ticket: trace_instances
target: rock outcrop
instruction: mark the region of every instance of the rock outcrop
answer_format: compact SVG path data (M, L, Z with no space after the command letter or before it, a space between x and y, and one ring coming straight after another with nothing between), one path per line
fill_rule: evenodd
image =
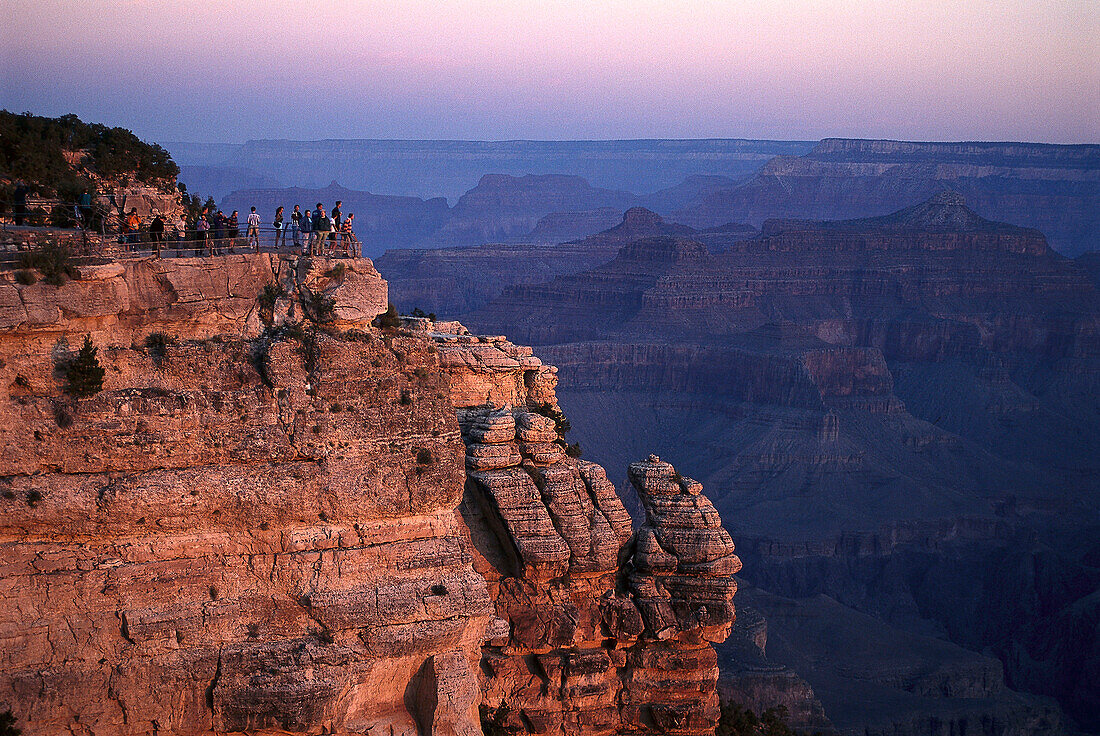
M630 517L601 466L571 457L562 438L562 417L554 391L557 372L504 338L479 338L465 334L457 323L425 324L439 345L441 364L448 373L466 447L467 484L461 511L474 543L476 568L485 578L499 618L495 636L484 647L482 685L488 712L501 714L505 725L527 733L563 732L568 734L661 733L703 734L712 732L717 718L717 663L711 643L725 639L733 620L734 573L741 568L731 541L698 483L678 476L671 466L656 459L631 466L633 483L649 512L638 532L632 536Z
M0 281L0 444L0 548L0 704L28 734L221 733L480 734L479 715L530 733L711 733L717 716L715 643L730 630L736 561L729 536L697 485L658 461L636 466L637 493L652 507L636 544L629 515L601 466L572 457L555 393L556 370L502 337L471 337L461 325L412 319L400 330L371 326L387 302L386 286L368 260L334 262L263 255L140 261L87 268L63 287ZM64 380L76 342L88 335L106 372L102 389L81 398L67 392Z
M462 495L461 442L437 356L423 339L404 337L383 341L368 323L385 302L385 285L365 260L332 274L328 263L279 261L265 255L156 262L140 261L103 269L61 287L2 285L17 296L0 335L5 392L1 395L4 569L0 629L0 697L27 733L123 733L296 732L417 733L421 724L438 724L437 732L478 734L476 671L491 610L485 580L472 569L468 538L454 512ZM106 371L103 390L86 399L67 396L55 375L67 343L90 333ZM333 328L301 335L264 329L263 305L256 300L266 283L285 286L272 308L288 329L309 287L335 301ZM155 330L164 340L145 340Z

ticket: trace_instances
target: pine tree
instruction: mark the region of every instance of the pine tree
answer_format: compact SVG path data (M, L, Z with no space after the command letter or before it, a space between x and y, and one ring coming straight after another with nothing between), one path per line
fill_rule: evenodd
M102 389L105 370L100 364L97 357L98 348L91 342L90 335L86 335L85 340L77 356L67 365L66 376L68 384L66 390L71 394L78 397L85 397L94 395Z

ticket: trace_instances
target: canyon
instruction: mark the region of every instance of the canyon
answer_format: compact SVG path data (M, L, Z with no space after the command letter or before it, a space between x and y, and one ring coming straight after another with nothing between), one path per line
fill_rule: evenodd
M731 633L739 559L715 509L697 483L652 454L628 465L631 487L644 512L631 518L601 466L575 458L561 440L556 369L503 337L471 335L461 324L416 319L374 324L387 305L387 285L368 259L336 261L254 254L204 258L144 259L84 266L62 287L0 276L0 440L3 444L0 592L0 702L26 734L253 733L480 734L484 723L519 733L712 734L719 713L715 644ZM75 349L83 337L97 348L103 386L83 393L72 389Z
M1098 665L1095 614L1098 485L1100 300L1089 269L1052 251L1039 231L981 218L957 193L945 192L888 215L845 221L765 220L760 234L713 250L689 235L656 235L632 241L601 265L537 283L517 283L460 318L472 328L530 343L562 372L560 399L585 455L612 469L647 447L704 482L735 539L761 614L779 636L765 657L776 670L771 698L790 697L812 728L818 700L833 725L849 733L937 733L932 723L1024 733L1061 732L1058 702L1081 727L1095 729L1099 714L1089 673ZM758 654L734 639L719 651L728 671L762 672ZM867 631L873 620L881 659L857 658L851 632ZM805 629L805 618L819 619L827 637ZM726 691L746 693L747 684L730 681ZM962 686L983 671L981 689Z
M331 207L333 194L325 192L340 182L349 200L357 200L373 257L386 248L472 246L501 242L543 244L586 237L613 224L606 210L643 206L670 221L703 230L740 222L759 229L765 220L788 218L832 220L889 214L949 188L990 219L1042 231L1053 249L1071 257L1096 248L1100 238L1100 146L1018 143L924 143L878 140L826 139L817 143L725 140L698 141L518 142L492 143L431 141L253 141L239 146L170 144L184 166L183 177L194 192L214 194L226 209L262 206L265 219L278 205L322 201Z

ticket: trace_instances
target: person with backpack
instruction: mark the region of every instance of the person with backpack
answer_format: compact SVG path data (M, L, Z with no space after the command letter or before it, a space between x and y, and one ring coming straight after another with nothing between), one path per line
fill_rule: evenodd
M285 249L285 230L283 213L284 211L284 206L279 206L276 211L273 223L275 229L274 242L274 248L278 250L280 243L280 238Z
M248 246L254 246L256 253L260 252L259 234L258 230L261 220L260 216L256 213L256 207L252 205L250 213L247 219L247 228Z

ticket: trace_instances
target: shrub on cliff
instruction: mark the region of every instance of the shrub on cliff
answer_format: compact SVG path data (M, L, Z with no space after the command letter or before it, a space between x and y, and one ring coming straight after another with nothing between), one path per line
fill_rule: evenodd
M802 736L801 732L794 730L787 724L788 712L784 705L765 710L759 717L749 709L728 701L721 704L720 716L714 736Z
M386 312L376 317L374 323L379 329L388 330L396 329L402 326L402 321L394 304L389 302Z
M316 325L325 324L333 321L335 314L335 300L320 293L316 294L303 286L300 293L300 300L305 316Z
M529 407L530 410L554 420L559 443L565 445L565 436L571 429L571 423L561 410L548 403L537 404Z
M68 362L64 369L67 384L65 390L73 396L82 397L91 396L102 390L105 370L100 364L97 357L98 349L91 341L90 335L86 335L84 342L77 356Z
M167 347L174 342L174 339L163 332L151 332L145 339L145 346L154 363L159 367L164 365L167 361Z
M78 275L78 271L72 261L71 253L65 246L54 243L48 243L38 249L24 252L20 255L19 264L21 269L35 269L43 275L43 281L48 284L56 286L62 286L70 279L75 279Z
M0 736L20 736L22 733L21 729L17 728L15 719L10 709L0 713Z

